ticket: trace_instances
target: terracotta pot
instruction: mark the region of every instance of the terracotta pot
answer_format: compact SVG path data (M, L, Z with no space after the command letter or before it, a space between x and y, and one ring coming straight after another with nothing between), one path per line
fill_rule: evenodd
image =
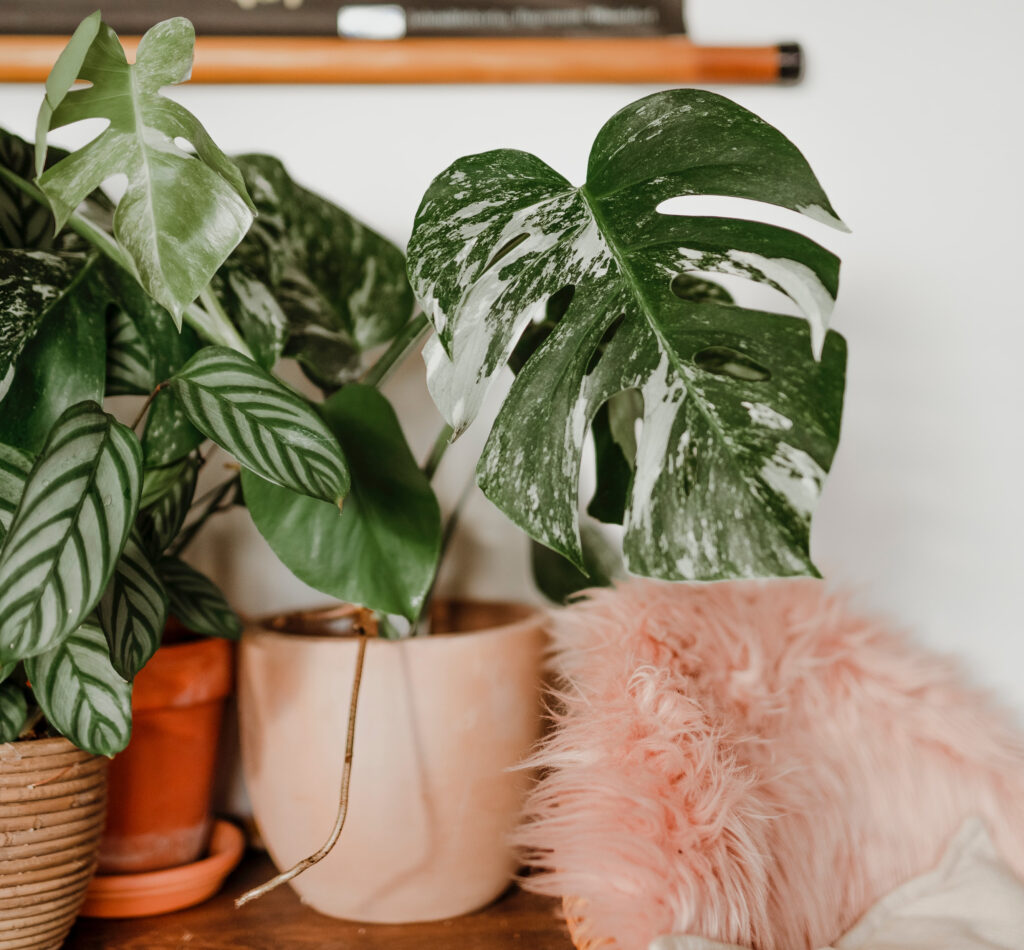
M130 744L111 762L109 783L110 813L100 848L100 870L104 873L122 873L158 870L194 862L206 851L212 826L211 802L217 749L224 704L232 684L232 644L224 640L210 638L162 646L136 677L133 692L133 730Z
M104 822L108 759L81 751L65 738L53 738L0 744L0 950L19 948L45 950L61 946L79 911L96 864L97 849Z
M447 610L447 622L434 628L461 632L393 641L369 639L358 710L348 819L339 843L328 857L292 882L303 901L325 915L369 922L396 923L442 919L476 910L502 894L517 866L507 839L515 824L529 774L513 770L539 736L541 723L541 671L545 637L540 613L509 605L457 604ZM357 643L356 638L279 632L262 625L243 634L239 668L240 723L243 766L257 824L276 866L285 869L322 846L335 820Z

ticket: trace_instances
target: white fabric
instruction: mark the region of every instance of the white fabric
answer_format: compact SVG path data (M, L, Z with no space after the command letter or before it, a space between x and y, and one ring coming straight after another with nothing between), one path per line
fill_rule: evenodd
M829 950L1024 950L1024 884L1009 870L999 856L982 822L973 818L964 824L935 869L911 880L880 900L858 923ZM728 945L692 936L673 935L656 938L648 950L744 950L734 945Z

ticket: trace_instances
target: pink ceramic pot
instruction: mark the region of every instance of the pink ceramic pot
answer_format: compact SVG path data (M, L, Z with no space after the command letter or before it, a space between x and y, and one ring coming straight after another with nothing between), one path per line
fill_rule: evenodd
M447 605L433 629L460 631L393 642L374 638L368 641L358 713L348 819L339 843L328 857L292 882L303 901L330 916L375 923L397 923L441 919L471 912L491 902L506 888L517 865L506 838L514 826L529 775L513 770L539 736L541 725L541 672L545 639L541 615L520 607L466 603ZM245 776L258 828L276 865L283 870L317 849L326 840L336 816L351 684L357 652L356 638L272 630L263 624L246 631L240 648L239 683L241 743Z

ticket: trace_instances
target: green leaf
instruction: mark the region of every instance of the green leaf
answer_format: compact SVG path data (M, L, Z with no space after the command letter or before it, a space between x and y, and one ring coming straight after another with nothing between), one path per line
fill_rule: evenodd
M159 647L168 612L168 597L145 551L137 531L132 531L96 611L97 619L109 646L111 663L118 674L130 682Z
M169 491L185 474L187 469L196 463L191 459L185 458L168 465L144 469L140 502L140 509L144 509L155 503L162 495Z
M595 587L611 585L615 579L622 577L625 573L621 558L609 542L592 523L582 522L581 527L581 538L586 572L581 571L564 557L535 541L531 541L531 563L534 580L542 594L556 604L564 604L581 591Z
M31 456L13 447L0 444L0 543L1 545L10 527L15 511L23 493L24 488L32 468L33 461Z
M288 320L281 307L266 284L241 270L224 268L227 277L216 279L213 285L227 312L233 316L243 337L250 348L257 362L269 372L283 354L289 331Z
M106 395L148 395L156 386L157 381L154 372L152 355L135 322L120 306L114 305L108 308L106 322L107 334Z
M90 250L89 245L75 233L66 229L58 233L52 213L46 205L29 196L0 176L0 248L22 249L48 251L69 251L84 252ZM0 129L0 166L27 182L31 182L35 177L34 150L31 144L6 130ZM86 201L83 210L94 221L105 222L112 213L113 205L101 191L95 191ZM67 151L52 147L47 154L47 164L51 165L67 156Z
M17 682L3 682L0 686L0 744L16 740L27 722L28 714L28 708L23 688Z
M198 460L189 460L182 469L179 476L155 502L140 511L138 521L142 542L147 552L156 557L163 553L177 535L183 525L194 496L200 464Z
M100 401L103 397L106 376L104 315L110 294L100 276L95 259L84 261L81 257L49 254L44 252L0 251L0 268L10 280L0 287L0 313L7 313L0 335L8 345L5 358L16 361L0 406L0 441L37 453L55 421L70 406L86 400ZM10 362L3 371L10 374Z
M431 394L457 433L470 425L490 384L535 316L543 317L548 299L573 287L571 303L555 328L520 370L491 430L478 467L478 480L488 497L531 536L582 567L577 511L579 470L585 435L600 406L622 390L638 389L645 407L626 516L624 547L630 571L671 580L816 573L807 551L810 519L838 441L845 362L845 343L824 329L838 286L838 258L799 233L767 224L728 218L661 214L657 206L676 195L722 195L769 202L839 226L828 200L800 152L774 128L722 96L691 89L657 93L623 109L602 128L591 151L587 184L577 189L533 155L505 150L461 159L435 179L419 208L409 249L411 282L438 332L425 351ZM708 272L733 273L789 294L807 321L696 297L679 276L697 277Z
M133 262L144 288L180 322L182 310L195 299L247 231L254 215L239 171L213 142L195 117L181 106L160 94L161 87L186 82L191 71L195 33L189 20L174 18L155 25L140 41L134 65L129 65L115 33L94 14L83 22L52 70L37 126L37 168L39 186L51 203L58 227L62 227L79 203L106 179L117 174L127 175L127 187L112 220L114 236ZM43 172L47 133L83 119L106 118L110 123L94 140ZM71 90L75 78L91 82L90 87ZM176 143L183 138L196 150L191 154Z
M188 629L196 633L231 639L235 639L241 634L242 624L222 593L207 577L177 558L165 557L158 562L157 573L169 596L170 610Z
M415 620L433 580L440 549L440 512L433 491L409 450L394 412L384 396L369 386L348 385L333 395L321 407L326 421L347 450L353 487L340 514L335 506L278 487L243 471L242 489L253 520L282 562L304 582L334 597Z
M248 155L235 158L260 215L225 268L229 274L243 273L251 281L247 293L251 301L258 300L252 284L263 283L287 319L289 330L287 354L296 358L313 381L330 390L361 375L360 353L391 339L411 317L414 301L405 273L404 256L397 247L330 202L294 183L279 160L265 155ZM256 311L253 303L240 307L231 300L224 301L252 346L252 332L246 332L245 314Z
M127 538L137 510L141 483L141 449L132 432L88 401L68 409L57 422L29 476L0 553L0 664L48 651L82 623L102 595Z
M173 391L169 387L159 390L151 404L142 438L143 450L147 466L160 467L179 462L202 444L206 438L189 420L188 415Z
M131 685L118 675L108 658L108 646L101 629L88 622L78 627L55 648L25 660L25 668L36 699L50 723L80 748L95 754L113 756L127 745L131 731Z
M194 356L172 379L174 392L193 424L205 435L234 455L242 465L276 484L338 505L349 489L349 477L345 458L334 436L308 404L254 362L225 347L206 347Z

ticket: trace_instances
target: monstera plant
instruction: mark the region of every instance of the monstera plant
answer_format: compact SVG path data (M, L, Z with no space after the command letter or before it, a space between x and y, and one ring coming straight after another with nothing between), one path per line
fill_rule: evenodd
M479 483L490 499L533 538L583 567L577 511L580 464L589 427L598 449L598 493L590 509L604 520L624 522L627 565L635 573L678 581L814 573L807 549L810 517L838 441L846 351L841 337L824 329L837 292L839 261L833 254L797 232L748 220L660 213L659 204L677 196L719 195L764 201L842 227L802 154L774 128L728 100L710 93L680 90L656 94L623 109L604 126L592 147L586 184L576 188L535 156L507 149L458 160L434 181L420 206L409 251L409 274L436 331L425 350L429 389L456 434L470 425L493 378L517 352L521 366L489 436L478 469ZM741 276L784 292L802 309L806 320L737 307L723 290L702 278L710 272Z

